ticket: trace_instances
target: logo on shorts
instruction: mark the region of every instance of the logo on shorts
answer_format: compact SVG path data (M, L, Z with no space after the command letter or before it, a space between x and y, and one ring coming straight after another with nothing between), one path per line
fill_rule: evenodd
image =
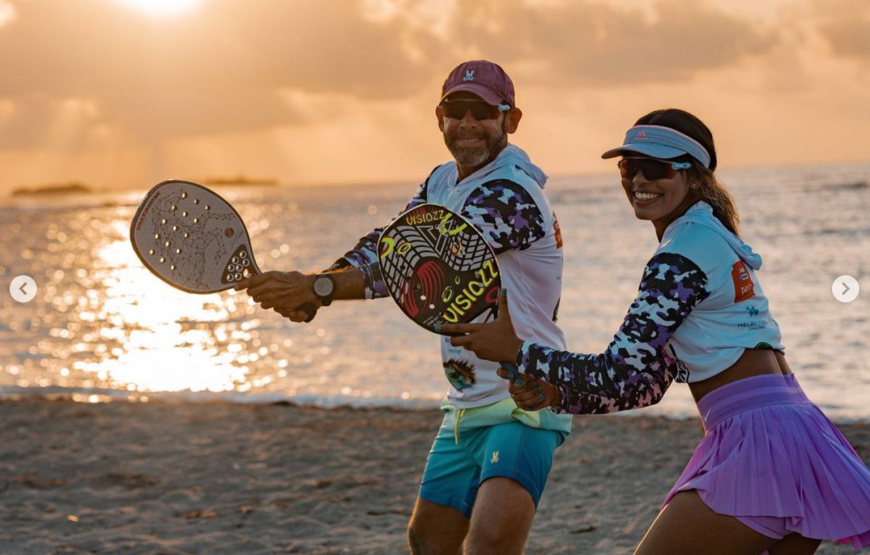
M731 275L735 290L735 303L739 303L755 296L754 285L748 270L744 262L740 260L732 266L732 273Z
M499 462L499 451L494 451L492 454L491 460L491 464L495 464Z

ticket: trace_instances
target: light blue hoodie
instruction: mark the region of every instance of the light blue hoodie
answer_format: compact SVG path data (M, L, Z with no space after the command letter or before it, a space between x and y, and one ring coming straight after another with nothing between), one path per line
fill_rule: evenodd
M754 252L752 248L725 227L719 219L714 216L712 207L708 203L701 201L692 206L683 216L673 222L665 232L665 237L677 224L694 223L706 226L714 230L729 244L736 254L754 270L759 270L762 265L762 259L760 255Z
M731 232L715 217L711 206L703 201L695 204L682 216L670 224L666 229L656 253L674 253L684 256L696 264L706 274L709 296L697 305L667 343L666 354L679 368L677 381L693 383L707 379L723 371L735 363L747 348L772 348L784 352L779 326L771 314L768 301L754 272L762 267L762 258L747 244Z

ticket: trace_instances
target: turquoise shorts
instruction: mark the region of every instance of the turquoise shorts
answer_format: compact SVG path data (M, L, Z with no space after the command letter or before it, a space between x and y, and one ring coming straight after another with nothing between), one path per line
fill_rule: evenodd
M420 489L420 498L433 503L458 509L469 519L480 486L485 480L495 477L505 477L516 481L528 491L537 507L545 486L556 448L563 442L567 434L561 431L546 430L530 427L517 421L489 426L461 430L458 443L454 435L454 429L445 418L429 454Z

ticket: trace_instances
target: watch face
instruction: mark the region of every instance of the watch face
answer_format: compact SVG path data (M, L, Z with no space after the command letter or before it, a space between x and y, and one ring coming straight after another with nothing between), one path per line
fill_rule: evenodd
M318 296L323 297L327 297L333 293L334 285L332 280L327 277L321 276L316 278L313 287L314 291Z

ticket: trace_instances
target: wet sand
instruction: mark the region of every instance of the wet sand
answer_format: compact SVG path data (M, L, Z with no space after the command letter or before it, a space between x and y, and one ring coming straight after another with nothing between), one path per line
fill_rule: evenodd
M438 411L319 409L285 405L187 404L166 402L89 404L27 400L0 403L0 554L91 554L405 554L405 528L430 445L441 419ZM575 431L559 451L527 547L527 554L630 554L657 513L661 501L685 465L702 433L699 421L639 417L607 416L575 418ZM870 425L839 426L865 460L870 459ZM819 554L854 553L850 547L823 544Z

